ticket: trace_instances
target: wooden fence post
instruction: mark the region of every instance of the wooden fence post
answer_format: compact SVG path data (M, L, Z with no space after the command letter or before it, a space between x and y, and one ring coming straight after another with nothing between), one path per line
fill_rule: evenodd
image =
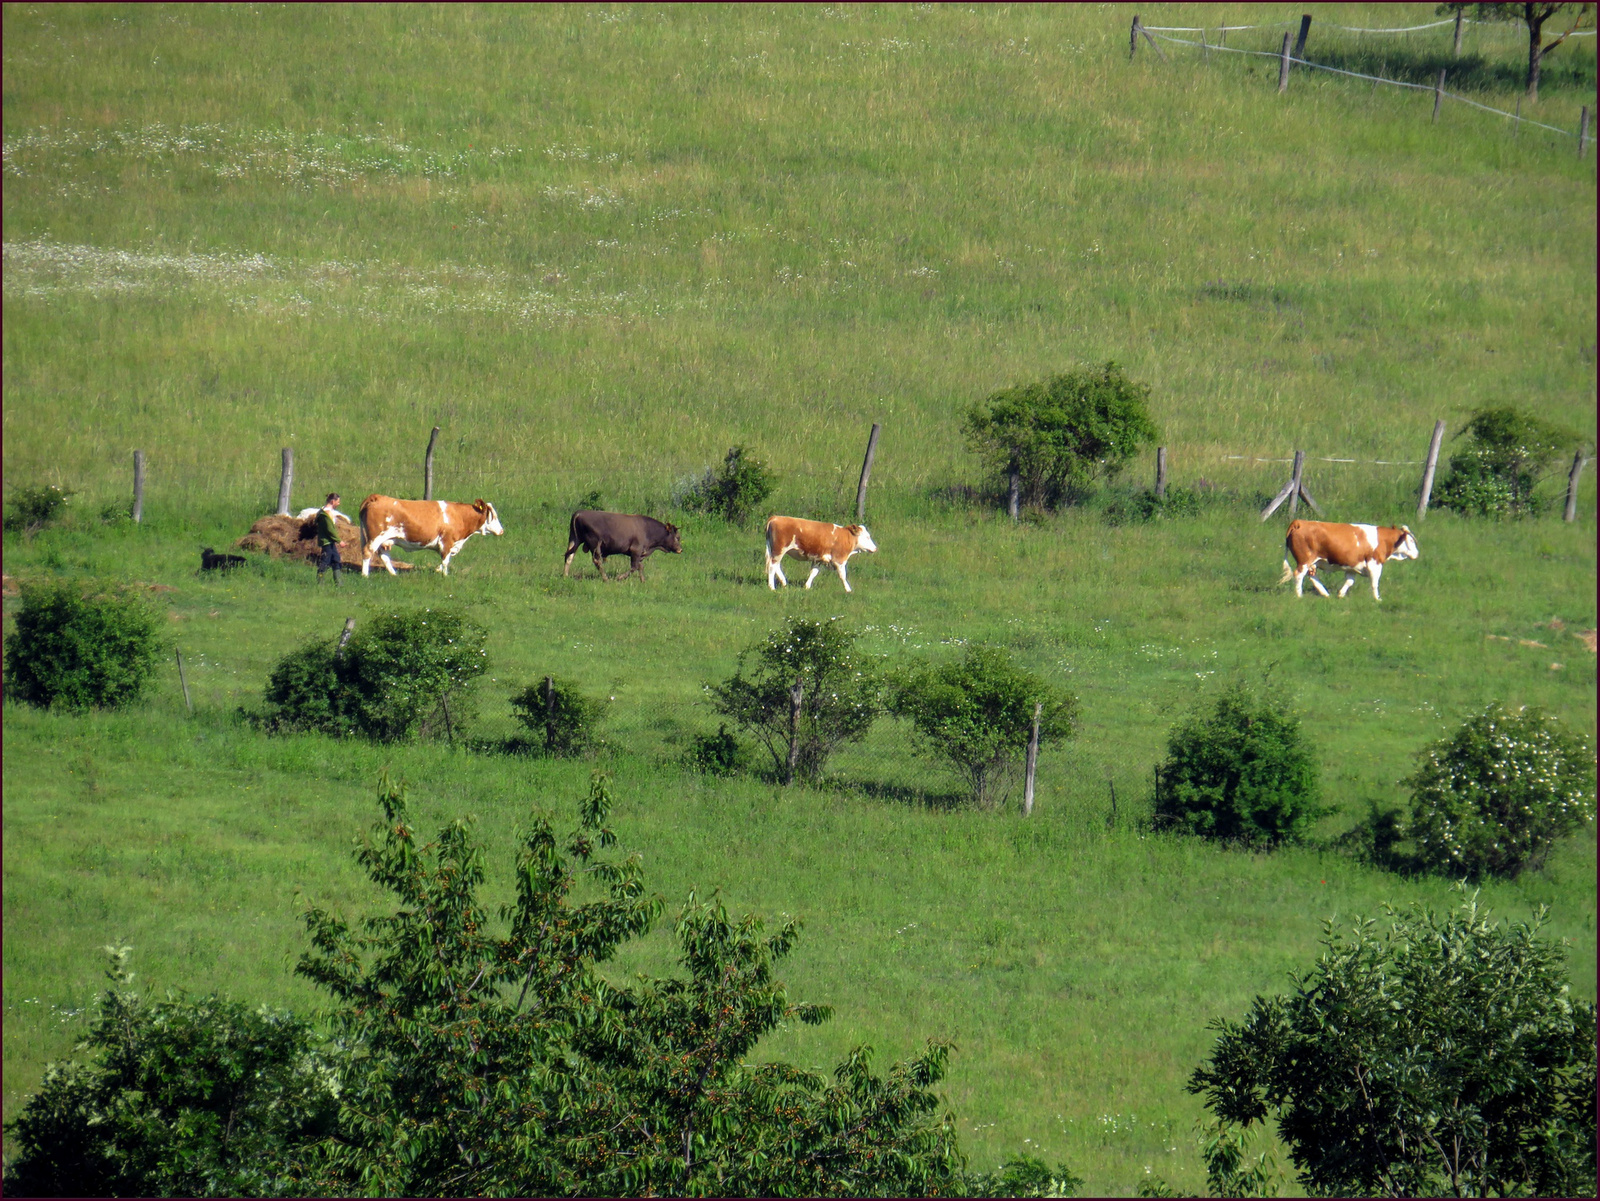
M1020 500L1020 472L1016 467L1010 471L1009 478L1008 511L1013 524L1019 520Z
M1457 7L1454 26L1453 51L1453 57L1459 57L1461 51L1463 27L1464 4Z
M1219 47L1226 47L1226 38L1227 26L1224 24L1219 26Z
M1280 60L1280 69L1277 93L1282 94L1287 91L1290 63L1290 41L1291 35L1287 30L1283 36Z
M1292 522L1295 518L1302 491L1302 482L1304 463L1304 452L1300 450L1295 450L1294 455L1289 501L1289 516Z
M1563 519L1567 522L1572 522L1576 520L1577 497L1580 477L1584 466L1587 460L1584 450L1581 446L1576 453L1570 473Z
M186 708L190 716L193 717L193 710L181 656L181 650L175 647L176 662Z
M1164 500L1167 481L1167 452L1165 446L1157 447L1156 462L1155 495L1158 500Z
M1446 74L1445 70L1441 68L1436 85L1432 117L1432 123L1437 123L1441 105Z
M865 501L881 426L875 421L872 425L861 471L856 500L856 522L864 522Z
M1583 106L1581 110L1579 134L1578 139L1578 156L1581 161L1585 156L1585 148L1588 137L1590 118L1590 112L1588 106Z
M1519 138L1521 125L1520 111L1522 104L1522 97L1519 95L1516 102L1514 125L1514 139Z
M282 449L282 464L278 499L277 514L287 516L290 512L290 503L293 472L293 450L289 446Z
M335 654L335 661L342 660L346 645L352 636L357 620L353 617L348 617L346 621L342 632L337 642Z
M1291 500L1290 515L1293 518L1300 500L1304 500L1311 509L1321 516L1322 510L1306 488L1303 482L1304 451L1296 450L1294 454L1292 477L1262 512L1261 518L1263 522L1286 500Z
M1417 509L1417 518L1420 522L1424 517L1430 502L1436 468L1446 424L1444 420L1437 420L1434 428L1426 458Z
M142 523L142 517L145 471L145 460L144 451L136 449L133 453L134 471L134 496L131 516L134 523Z
M1204 63L1209 64L1210 55L1209 53L1210 49L1207 37L1207 32L1205 28L1201 28Z
M440 430L439 426L433 426L425 456L425 475L424 500L431 500L433 489L433 461L435 444Z
M1140 27L1139 14L1134 14L1132 20L1130 31L1130 62L1134 57L1136 52Z
M1312 14L1303 14L1293 53L1294 59L1303 59L1304 51L1310 26L1312 22Z
M1031 815L1035 793L1035 779L1042 712L1042 702L1036 702L1032 725L1032 729L1026 757L1025 780L1025 787L1023 805L1023 814L1025 818Z
M799 744L798 735L800 715L802 710L804 691L802 678L798 676L790 692L791 709L790 716L790 733L784 784L792 784L799 757Z

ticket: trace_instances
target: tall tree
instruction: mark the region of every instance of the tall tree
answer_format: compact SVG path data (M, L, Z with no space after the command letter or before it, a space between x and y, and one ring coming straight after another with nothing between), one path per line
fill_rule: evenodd
M1472 9L1477 20L1486 21L1523 22L1528 32L1528 64L1525 84L1527 100L1537 102L1542 63L1545 57L1580 29L1594 29L1596 4L1591 3L1548 2L1534 3L1513 3L1441 4L1436 11L1441 15L1452 14L1467 8ZM1571 20L1566 30L1547 43L1543 41L1545 24L1558 16Z

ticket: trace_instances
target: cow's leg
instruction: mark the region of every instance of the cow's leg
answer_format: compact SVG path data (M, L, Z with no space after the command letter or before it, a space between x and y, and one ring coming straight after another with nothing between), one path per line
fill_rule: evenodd
M1382 601L1379 592L1379 581L1382 571L1382 564L1375 562L1369 564L1369 575L1371 580L1373 593L1375 601Z
M371 554L375 553L380 557L390 575L398 574L388 553L389 548L393 543L398 535L392 531L386 531L369 544L369 561Z
M821 568L821 564L813 564L811 571L805 583L805 588L809 590L812 586L813 582Z
M592 552L592 557L602 581L610 582L604 570L602 548L597 547Z
M570 567L579 545L577 541L573 540L569 540L569 544L566 550L563 569L563 577L569 577Z
M781 568L781 564L783 557L782 551L775 558L769 551L767 558L768 578L769 588L775 591L777 587L776 581L781 581L783 585L787 587L787 579Z
M1316 584L1315 576L1311 575L1312 565L1298 565L1294 573L1295 594L1298 598L1303 596L1303 583L1309 574L1314 585Z
M438 570L447 575L450 561L458 550L464 545L465 539L456 542L449 547L448 551L441 551L442 555L442 561Z
M846 564L843 560L836 564L837 572L846 592L852 591L848 582L846 575Z
M1338 594L1339 599L1343 599L1354 585L1356 581L1356 576L1346 571L1343 584Z
M643 556L637 552L630 551L630 568L629 575L642 577L642 564Z

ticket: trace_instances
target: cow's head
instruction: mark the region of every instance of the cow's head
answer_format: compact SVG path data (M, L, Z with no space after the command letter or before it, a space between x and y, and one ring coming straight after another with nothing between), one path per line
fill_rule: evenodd
M664 523L666 534L662 546L671 553L678 554L682 553L682 549L679 528L669 523Z
M1409 559L1413 560L1419 558L1419 549L1414 537L1408 527L1403 526L1399 528L1401 536L1396 542L1395 546L1389 558L1402 560Z
M481 498L474 501L472 506L484 519L479 531L497 536L503 534L503 528L499 520L494 506Z
M869 552L876 552L878 549L865 525L855 524L847 527L856 540L857 549Z

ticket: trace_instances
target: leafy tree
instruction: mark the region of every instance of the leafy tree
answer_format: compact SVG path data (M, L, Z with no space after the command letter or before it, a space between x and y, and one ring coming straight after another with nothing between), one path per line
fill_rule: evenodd
M1502 926L1463 893L1462 906L1442 917L1419 905L1404 915L1388 909L1389 929L1380 933L1374 920L1358 920L1346 934L1325 925L1324 952L1309 974L1292 976L1293 993L1255 999L1243 1023L1217 1020L1218 1042L1187 1085L1221 1121L1243 1127L1274 1120L1304 1188L1313 1195L1382 1196L1594 1195L1596 1184L1596 1021L1594 1004L1570 998L1563 945L1538 937L1547 912L1542 906L1534 922Z
M170 992L164 1000L147 1000L133 990L127 947L109 947L111 988L102 996L82 1049L96 1051L94 1063L51 1064L39 1092L29 1099L8 1132L16 1157L6 1171L5 1193L26 1196L209 1196L286 1194L291 1185L286 1170L290 1150L327 1133L335 1114L335 1072L310 1028L290 1014L263 1006L255 1010L214 994L197 1000Z
M289 653L275 666L263 695L267 707L254 718L269 729L315 730L335 736L357 734L381 742L400 742L441 733L455 737L470 714L470 685L487 670L486 631L472 619L448 609L428 609L379 614L353 636L341 656L332 639L313 641Z
M1578 434L1513 406L1479 409L1457 435L1469 437L1465 449L1451 458L1448 474L1439 489L1438 504L1466 514L1486 516L1537 514L1543 506L1533 490L1562 454L1578 441Z
M1487 875L1514 876L1526 867L1539 865L1553 842L1594 818L1594 756L1586 741L1537 707L1511 711L1496 703L1468 719L1455 733L1423 749L1417 771L1404 782L1412 789L1412 811L1405 831L1413 840L1417 862L1426 870L1475 877Z
M759 510L773 490L777 478L764 462L755 458L742 446L731 447L720 466L707 469L703 477L696 479L692 477L678 488L675 499L682 508L716 515L733 524L743 525Z
M1471 10L1478 21L1523 22L1528 34L1528 65L1526 75L1526 94L1529 101L1537 102L1543 59L1576 31L1595 28L1595 4L1545 1L1541 3L1480 3L1470 4L1450 3L1440 4L1436 9L1437 15L1452 15L1462 10ZM1549 43L1543 43L1543 30L1546 22L1564 13L1570 17L1569 27Z
M1149 386L1131 381L1117 364L1109 362L1102 368L1077 370L995 392L967 412L964 425L969 446L1001 478L1012 482L1020 503L1054 504L1078 496L1100 477L1114 478L1142 446L1153 443L1159 434L1148 412Z
M1157 767L1154 806L1157 826L1180 829L1214 839L1269 846L1301 840L1320 813L1319 766L1295 716L1282 700L1238 684L1224 691L1209 708L1197 710L1170 731L1166 760Z
M3 525L5 532L35 533L54 520L65 506L69 497L75 494L73 490L64 490L55 484L21 486L14 490L12 498L12 510L4 519Z
M1072 736L1077 713L1076 697L1057 691L1017 665L1003 648L972 646L961 661L915 669L895 683L889 707L892 713L910 720L926 748L951 763L966 782L974 801L981 805L997 804L1011 784L1030 740L1035 703L1043 705L1040 723L1040 746Z
M717 711L753 735L772 755L775 774L785 782L816 779L837 746L864 738L879 710L879 686L870 662L855 649L856 637L837 618L823 622L793 617L786 626L741 653L735 675L718 685L707 686Z
M146 601L128 592L87 593L81 584L57 582L23 584L15 631L5 639L6 676L11 695L32 705L82 711L93 707L120 708L132 704L145 690L167 645L160 618Z

